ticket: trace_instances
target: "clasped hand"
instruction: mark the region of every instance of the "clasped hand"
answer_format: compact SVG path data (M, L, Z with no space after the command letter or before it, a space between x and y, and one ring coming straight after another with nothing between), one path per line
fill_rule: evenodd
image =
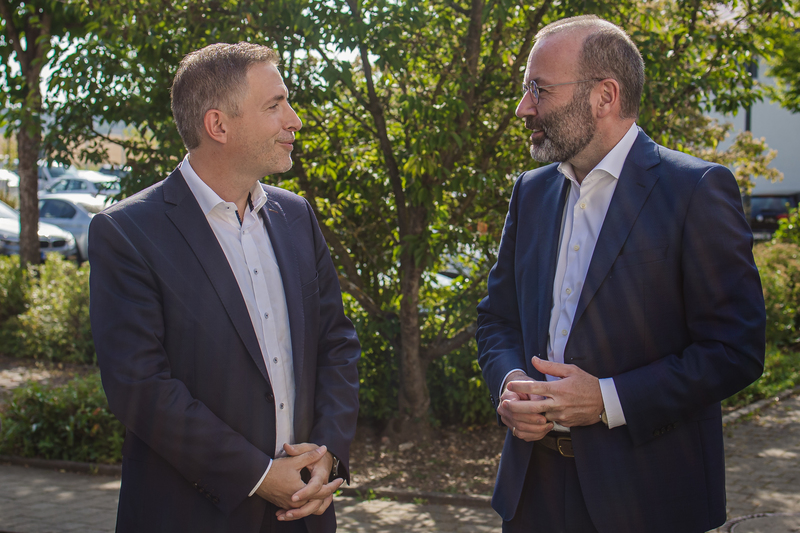
M497 411L505 425L514 429L515 436L529 442L542 439L554 426L553 421L568 427L596 424L603 409L603 402L598 379L574 365L556 363L532 357L533 367L544 374L562 378L556 381L536 381L522 373L512 374L503 391Z
M332 502L333 494L343 482L343 478L327 483L334 459L325 447L310 443L303 443L294 445L284 444L284 449L289 457L275 458L269 471L256 492L261 497L271 502L280 508L276 513L278 520L285 521L296 520L312 514L321 515ZM301 480L301 472L306 467L312 474L307 484Z

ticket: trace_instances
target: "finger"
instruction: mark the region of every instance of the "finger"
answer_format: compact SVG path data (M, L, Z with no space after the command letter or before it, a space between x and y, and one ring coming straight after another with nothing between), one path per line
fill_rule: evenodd
M321 490L327 480L329 472L323 472L324 469L320 468L316 468L311 471L311 477L306 485L294 494L293 494L291 498L293 502L311 499L309 498L321 499L321 497L316 497L317 493Z
M548 360L544 360L534 356L532 359L532 364L536 369L545 374L561 378L568 377L570 374L572 365L567 365L565 364L552 362Z
M333 498L332 494L331 496L330 496L324 500L322 504L318 510L313 513L317 515L321 515L325 512L332 502Z
M300 508L286 510L284 514L281 514L280 510L276 514L279 521L289 521L303 518L317 511L321 506L324 500L311 500Z
M295 467L299 470L316 462L322 457L324 456L327 451L327 447L324 445L292 458Z
M298 456L304 453L317 449L319 446L315 444L311 443L299 443L292 445L293 444L284 443L283 448L286 453L290 456Z
M516 433L516 437L529 442L537 441L542 439L545 435L551 431L553 427L553 423L549 423L544 426L541 426L541 429L531 430L523 430L518 427Z
M509 414L513 418L520 415L524 415L539 414L547 411L554 406L554 400L550 398L546 398L542 400L536 400L509 402L503 402L503 407Z

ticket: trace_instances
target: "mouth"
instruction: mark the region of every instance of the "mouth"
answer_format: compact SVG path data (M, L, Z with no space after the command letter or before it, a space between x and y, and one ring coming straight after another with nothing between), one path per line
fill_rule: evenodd
M533 144L537 144L541 143L544 139L546 134L543 129L532 129L531 132L530 139Z

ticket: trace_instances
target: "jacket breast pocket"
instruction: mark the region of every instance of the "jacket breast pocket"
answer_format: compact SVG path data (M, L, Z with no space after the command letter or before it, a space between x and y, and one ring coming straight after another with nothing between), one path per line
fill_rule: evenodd
M319 285L318 272L314 279L309 282L305 284L301 287L301 294L303 299L313 295L319 292Z
M625 268L632 266L661 261L666 258L669 246L663 242L651 247L635 249L628 249L624 248L614 263L613 269Z

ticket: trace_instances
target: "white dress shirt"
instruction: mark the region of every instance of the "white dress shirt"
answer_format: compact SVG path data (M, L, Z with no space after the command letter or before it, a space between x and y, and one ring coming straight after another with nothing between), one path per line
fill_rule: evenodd
M294 443L293 417L295 400L293 364L288 309L280 271L268 233L259 212L267 202L267 196L260 183L256 183L251 191L245 215L241 216L235 203L222 200L197 174L191 165L188 154L181 163L180 170L207 219L226 257L238 284L252 322L271 383L274 396L276 420L276 440L275 457L285 456L282 443ZM271 460L269 466L249 495L253 495L273 464Z
M568 341L580 296L598 238L626 158L638 135L638 129L635 122L628 131L612 150L578 183L571 164L566 162L559 163L558 169L571 183L563 215L558 259L553 286L553 299L548 334L548 360L563 364L565 347ZM612 377L599 380L605 410L610 428L627 424ZM555 423L555 430L569 431L564 427ZM548 382L561 379L547 375Z

